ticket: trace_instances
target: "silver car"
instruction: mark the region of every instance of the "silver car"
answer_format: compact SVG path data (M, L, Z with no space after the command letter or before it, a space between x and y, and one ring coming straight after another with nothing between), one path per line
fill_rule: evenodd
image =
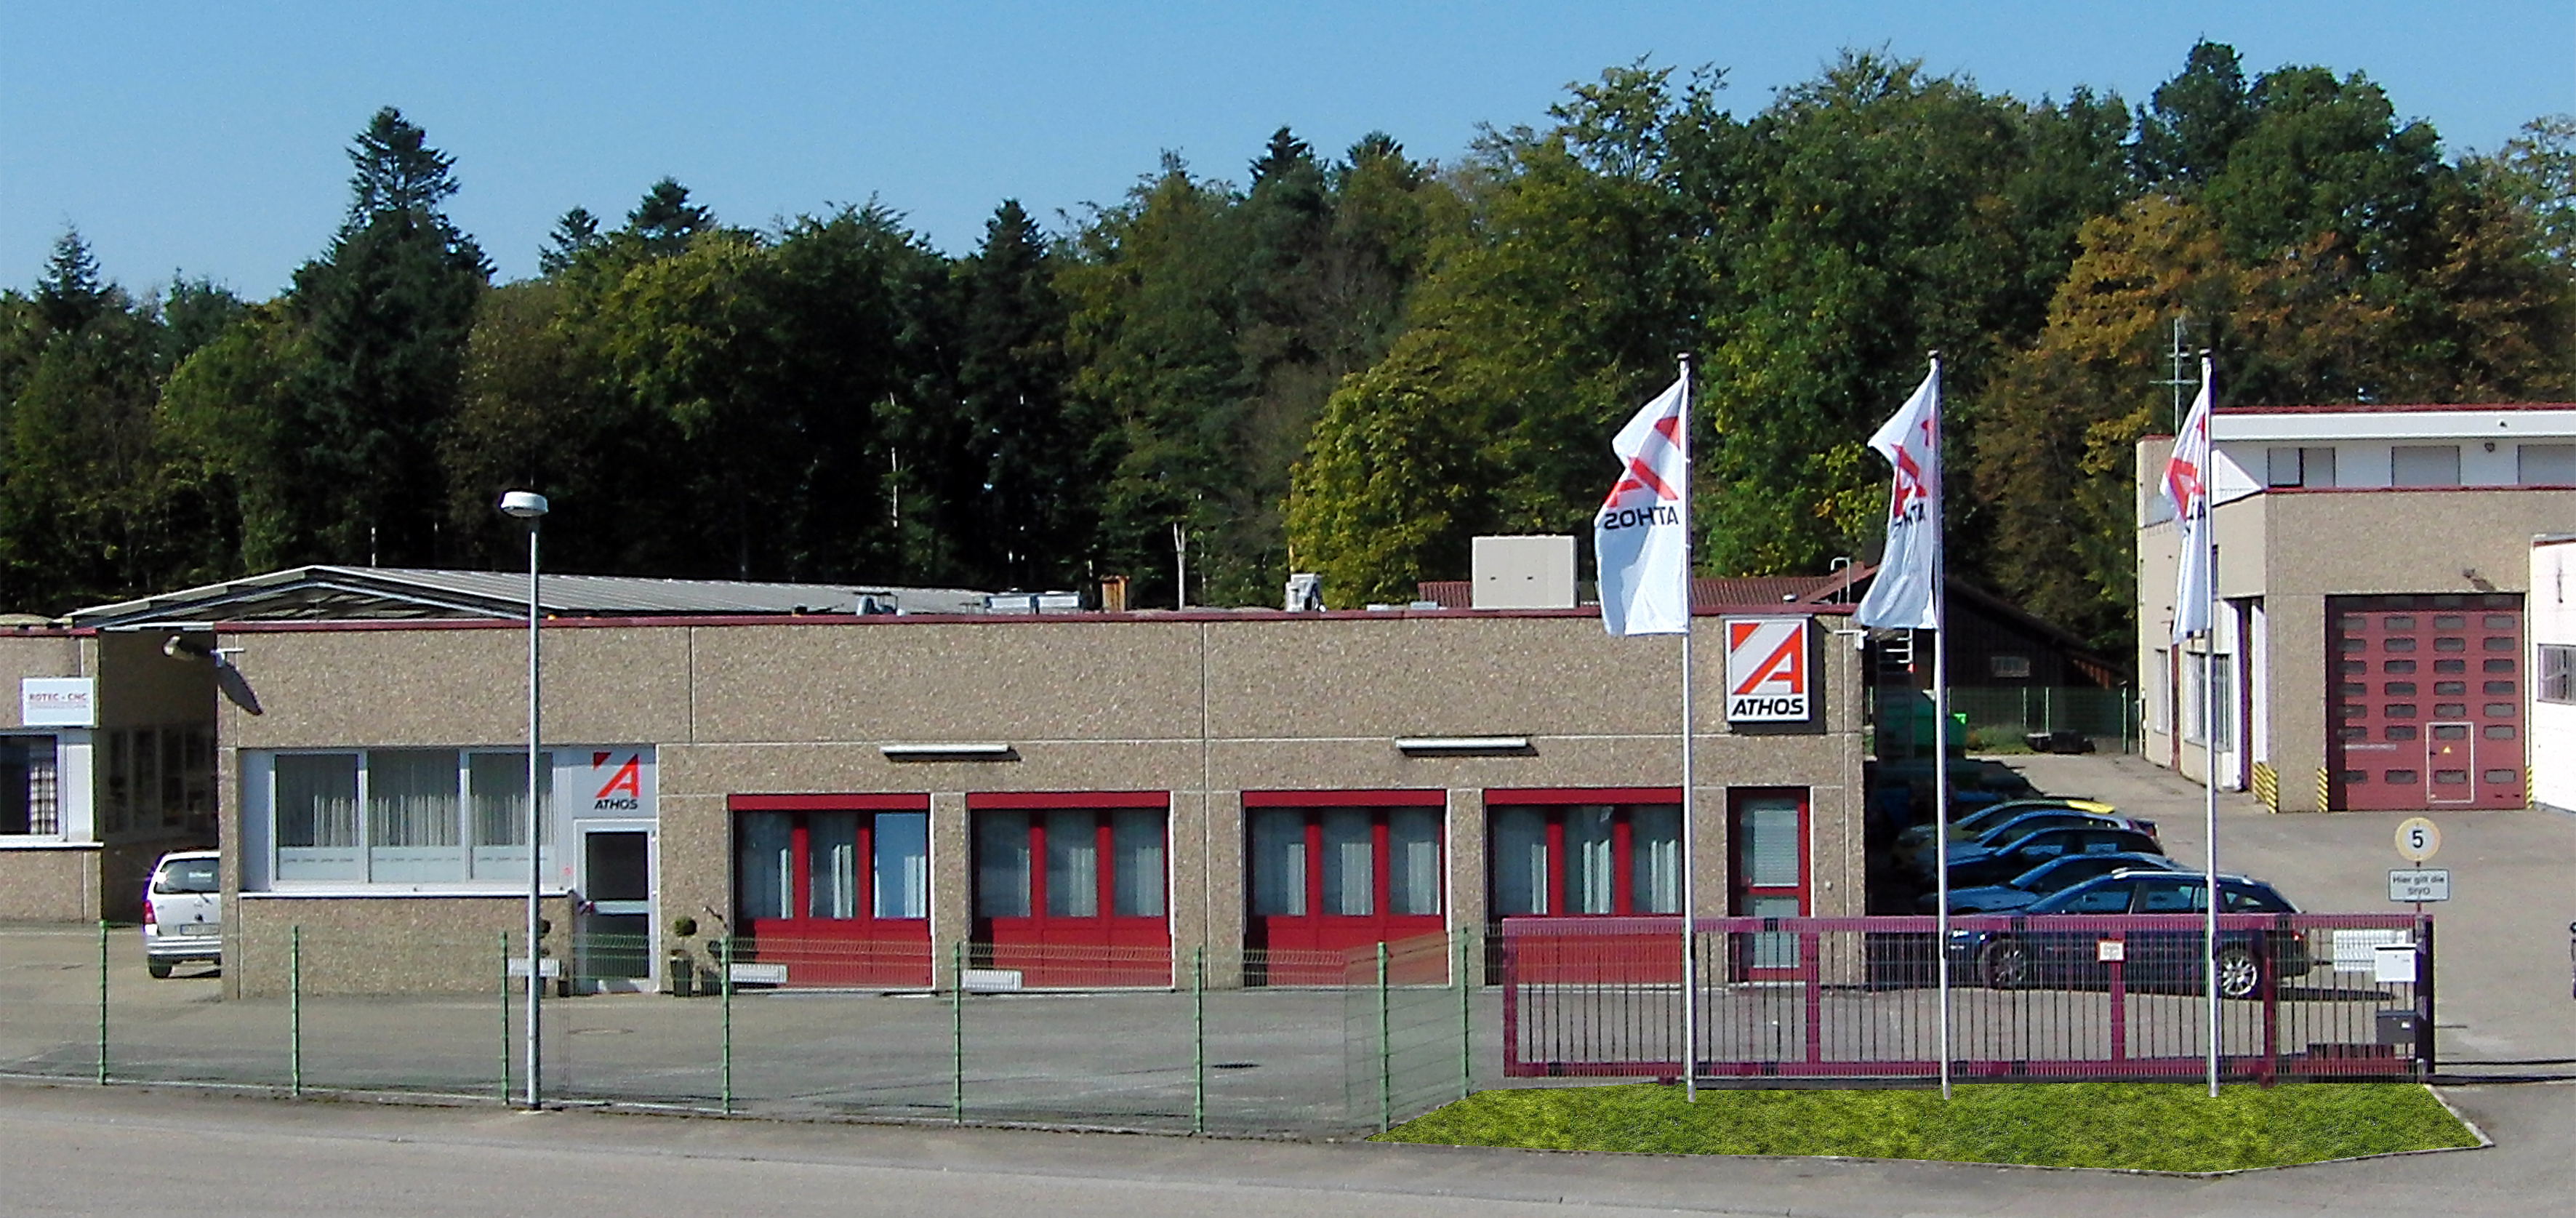
M219 854L214 851L185 851L166 854L156 864L145 895L141 927L148 973L155 978L168 978L177 964L199 962L221 965Z

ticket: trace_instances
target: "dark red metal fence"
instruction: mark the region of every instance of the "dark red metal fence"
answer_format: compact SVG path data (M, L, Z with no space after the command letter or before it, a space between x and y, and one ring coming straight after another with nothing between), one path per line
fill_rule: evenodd
M2199 914L1953 918L1951 1048L1954 1076L1965 1079L2155 1078L2198 1075L2205 1067L2204 920ZM1935 1077L1940 1051L1935 918L1870 918L1703 918L1696 921L1698 1044L1692 1057L1699 1077L1863 1078ZM2220 917L2220 1072L2233 1079L2429 1074L2433 1066L2432 921L2407 915L2265 914ZM1671 917L1506 918L1501 943L1505 1072L1511 1076L1679 1076L1684 1056L1679 919Z

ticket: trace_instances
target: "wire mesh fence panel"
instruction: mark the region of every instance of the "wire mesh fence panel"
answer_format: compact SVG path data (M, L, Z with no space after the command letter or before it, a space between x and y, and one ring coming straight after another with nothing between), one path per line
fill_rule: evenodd
M2127 690L2078 687L2033 686L2029 687L1954 687L1949 691L1950 711L1964 719L1971 749L2026 746L2033 735L2053 737L2050 747L2064 748L2079 740L2095 748L2116 752L2137 738L2135 702Z
M272 1036L292 1041L290 1069L272 1079L310 1090L498 1098L517 1047L502 939L497 933L437 933L415 928L290 926L254 937L252 948L261 958L276 956L275 965L251 964L243 980L259 982L257 1004L278 1012ZM265 993L282 973L283 996Z
M1469 1085L1473 1039L1468 1028L1476 1009L1475 963L1480 957L1471 935L1437 934L1377 945L1350 952L1344 1005L1345 1103L1349 1119L1357 1125L1382 1129L1462 1097Z
M1344 1003L1347 952L1287 949L1242 949L1208 953L1199 999L1204 1025L1204 1128L1215 1133L1317 1133L1346 1131L1355 1127L1349 1117L1345 1089Z
M110 980L118 989L132 989L149 983L138 964L121 976L102 968L102 933L132 935L132 931L104 932L97 925L16 927L0 930L0 1070L12 1074L84 1079L96 1077L103 1015L101 980Z
M722 999L678 1001L666 991L670 977L667 960L655 960L650 935L576 932L565 967L568 998L547 1002L539 1020L548 1090L563 1099L691 1108L722 1107L724 1033Z
M1029 945L999 948L971 951L960 1018L964 1068L959 1112L974 1121L1096 1124L1125 1128L1184 1130L1192 1127L1196 1092L1196 1027L1191 994L1173 985L1170 949ZM1162 988L1127 988L1149 983L1159 975Z
M138 931L120 928L109 936L106 1048L109 1076L112 1080L274 1086L287 1083L292 1035L282 994L226 1000L224 974L256 956L263 946L236 934L223 940L221 966L190 962L171 966L166 977L154 977Z
M954 994L930 991L934 973L929 945L769 937L709 943L706 956L714 961L690 987L716 1020L722 1071L709 1095L734 1111L803 1118L951 1119L953 1112L955 1052Z

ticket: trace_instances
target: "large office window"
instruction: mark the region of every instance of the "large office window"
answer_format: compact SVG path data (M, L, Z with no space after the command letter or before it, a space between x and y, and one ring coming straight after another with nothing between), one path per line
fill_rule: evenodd
M1571 800L1595 793L1489 792L1489 897L1493 917L1540 914L1601 915L1667 914L1680 912L1680 813L1677 790L1666 803L1657 792L1596 793L1626 796L1636 802L1538 802L1563 795Z
M1257 917L1329 917L1358 918L1432 916L1442 913L1441 864L1443 809L1436 806L1367 807L1302 807L1270 806L1247 809L1253 915Z
M1072 920L1112 918L1162 918L1166 905L1165 811L1161 808L1002 808L975 811L976 911L981 918Z
M527 875L525 754L434 749L391 749L356 752L275 754L269 768L271 874L276 880L390 883L524 882ZM541 807L551 807L551 757L541 753L538 780ZM540 816L541 847L552 844L551 815Z

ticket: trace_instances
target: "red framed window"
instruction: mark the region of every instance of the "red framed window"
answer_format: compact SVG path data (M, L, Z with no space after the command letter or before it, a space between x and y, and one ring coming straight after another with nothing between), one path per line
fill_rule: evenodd
M1681 849L1680 790L1674 787L1488 791L1488 893L1490 918L1531 915L1629 916L1680 912Z
M739 795L729 798L734 833L736 926L741 937L737 959L784 967L786 985L930 985L928 795Z
M1161 792L971 793L976 958L980 966L1020 972L1019 984L1032 986L1167 985L1171 983L1168 913L1168 794Z
M1446 795L1444 791L1345 791L1245 792L1243 798L1246 838L1247 946L1277 952L1333 952L1445 930L1444 865ZM1339 980L1342 968L1336 957L1325 980ZM1272 960L1274 966L1290 963L1284 954ZM1270 979L1286 979L1275 966Z

